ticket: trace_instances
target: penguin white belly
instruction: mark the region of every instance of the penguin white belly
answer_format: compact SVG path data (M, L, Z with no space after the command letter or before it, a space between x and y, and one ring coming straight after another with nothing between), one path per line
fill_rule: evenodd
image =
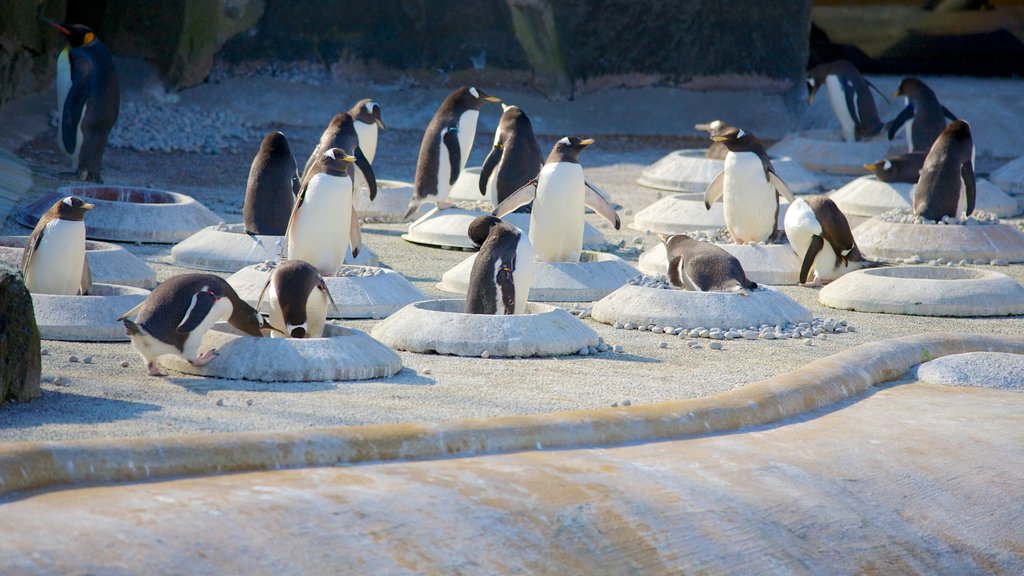
M525 312L529 297L529 293L532 283L534 260L533 249L529 238L525 234L521 234L516 251L516 267L513 273L513 280L516 291L516 300L514 310L514 314L522 314Z
M538 187L531 214L529 237L537 260L545 262L578 262L582 250L585 189L583 170L580 164L569 162L557 162L544 165L538 178Z
M307 338L318 338L323 337L323 332L328 309L328 298L326 294L317 288L311 291L306 304L307 322Z
M461 160L460 170L465 168L473 146L474 142L479 112L476 110L467 110L460 116L458 128L458 136Z
M838 76L832 75L826 76L826 87L831 105L835 114L841 125L844 137L847 142L854 142L856 138L855 127L855 121L851 116L847 104L844 89Z
M821 235L822 229L809 205L799 197L788 209L784 219L784 227L788 241L798 256L802 260L810 245L813 235Z
M172 345L162 341L148 334L136 334L129 337L133 346L148 363L156 361L159 357L167 354L180 355L182 352Z
M378 128L376 124L368 124L357 120L354 124L358 139L359 146L370 165L374 161L378 137Z
M270 312L268 320L271 326L283 330L287 330L283 317L283 314L277 294L277 290L272 279L271 285L268 289L268 304ZM270 334L271 338L285 338L289 335L272 330Z
M70 152L72 167L74 171L78 171L79 167L79 156L84 137L82 130L82 126L88 112L88 104L84 104L81 116L75 129L75 145L74 150Z
M314 176L308 184L303 205L299 209L292 226L288 231L288 259L293 260L303 260L313 265L324 275L335 274L343 261L348 248L351 217L352 181L346 176L336 176L323 173Z
M813 267L817 278L822 281L830 281L834 278L836 271L837 261L834 248L827 239L823 239L823 246L816 258Z
M56 89L58 101L57 105L58 117L58 134L59 146L66 154L71 155L72 151L68 150L64 147L63 140L60 136L60 126L62 126L64 107L67 95L72 87L71 71L69 55L69 49L65 46L58 56L57 62Z
M766 179L762 162L756 154L749 152L734 153L730 151L725 158L723 189L723 210L726 226L737 243L760 242L769 240L775 227L777 202L775 189Z
M198 351L204 335L216 322L229 319L233 311L233 306L229 298L221 297L213 306L210 311L195 329L189 333L183 346L182 354L188 361L195 361L198 357Z
M449 156L447 147L442 140L439 144L438 170L437 191L436 202L444 202L447 198L451 189L450 179L451 171Z
M46 225L39 243L33 256L27 275L29 279L27 286L30 292L44 294L76 295L80 288L85 256L85 244L86 236L84 222L64 220L55 218Z
M502 167L504 160L504 155L492 172L486 186L486 193L485 197L486 201L490 202L497 207L498 202L497 197L497 185L498 175L502 169Z
M908 152L914 152L912 132L913 128L913 117L905 123L905 134L908 148Z

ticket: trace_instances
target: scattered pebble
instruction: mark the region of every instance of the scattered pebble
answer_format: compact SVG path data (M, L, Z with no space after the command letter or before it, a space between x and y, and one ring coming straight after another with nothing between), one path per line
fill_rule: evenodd
M717 341L713 341L708 344L708 348L715 350L722 350L723 346L721 342Z
M490 352L486 350L481 353L481 357L486 359L490 357Z
M623 353L624 351L624 346L622 345L614 345L613 350L613 352L618 353Z
M218 406L222 406L224 405L224 401L223 399L219 399L216 401L216 405Z
M577 353L578 355L585 356L589 354L589 347L584 346Z
M995 224L999 223L999 218L993 214L977 210L969 216L965 218L952 218L945 216L939 221L927 220L907 209L895 209L877 216L878 219L884 222L907 224L950 225L966 225L970 226Z
M668 348L668 342L664 341L660 341L658 345L659 348L664 349Z
M90 356L86 356L88 357L84 357L82 361L86 364L92 364L93 362L93 358Z
M77 357L78 356L72 355L68 357L68 361L72 363L77 363L79 362L79 358Z
M631 406L631 400L627 399L622 402L622 406Z
M246 405L248 406L252 406L254 401L251 399L247 399L246 401Z
M42 356L46 356L49 355L49 349L47 348L41 348L40 353Z
M129 367L129 362L127 361L122 361L119 365L123 368L125 368Z
M55 376L51 379L52 384L59 386L63 386L65 383L63 379L59 376Z
M430 368L426 368L422 370L422 374L425 375L430 375L432 374L432 370Z
M813 340L809 339L805 339L807 340L804 340L804 345L808 346L812 346L813 344Z

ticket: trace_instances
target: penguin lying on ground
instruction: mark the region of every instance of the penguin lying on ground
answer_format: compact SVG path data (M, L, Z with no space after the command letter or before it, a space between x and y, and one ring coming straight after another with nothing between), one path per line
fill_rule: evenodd
M905 129L909 152L927 152L946 126L946 119L957 120L956 116L941 104L933 91L920 79L910 77L902 79L895 96L904 96L907 105L888 125L888 138L892 141L901 127Z
M916 183L920 176L920 172L923 167L927 152L912 152L884 159L872 164L864 164L865 168L873 173L879 181L886 182Z
M659 239L665 244L668 264L667 273L671 285L684 290L734 292L743 295L749 295L750 291L757 289L758 285L747 278L739 260L721 248L711 243L695 240L684 234L669 236L659 235Z
M808 101L812 102L816 93L823 85L827 87L830 104L842 128L844 139L848 142L859 141L878 134L883 127L870 89L879 90L863 77L853 64L844 59L816 66L807 72Z
M358 219L355 215L352 200L352 185L350 165L357 159L347 154L345 150L333 148L324 152L310 167L305 176L291 214L286 234L288 250L287 258L293 260L303 260L315 266L321 274L328 275L334 274L344 261L347 249L351 246L353 256L358 255L361 239Z
M721 120L714 120L710 122L694 125L695 129L706 132L712 137L723 135L728 129L734 128ZM721 142L716 142L714 140L704 156L708 159L724 160L728 152L728 148Z
M226 280L212 274L192 273L175 276L158 285L142 303L118 318L124 325L133 346L146 361L149 374L155 376L166 376L157 366L157 359L164 354L173 354L184 358L196 366L204 366L218 355L213 348L199 356L198 351L204 334L218 321L226 320L237 329L251 336L262 337L261 329L272 329L257 311L242 300ZM128 319L137 314L135 322Z
M470 225L467 233L479 250L471 272L465 304L465 313L472 314L510 315L524 313L527 304L533 273L533 251L529 238L523 236L519 229L491 215L477 217Z
M257 153L252 162L247 184L243 208L243 219L246 233L253 235L267 235L280 236L285 234L299 184L295 161L285 136L281 132L273 131L265 136Z
M976 199L976 184L973 166L974 148L970 126L962 120L955 120L947 126L933 144L925 160L918 183L913 192L912 204L914 213L928 220L939 221L945 216L959 218L962 212L969 217L974 211ZM965 202L961 208L961 198L963 194Z
M314 338L322 337L328 310L328 304L336 310L337 308L323 278L314 266L302 260L288 260L277 265L268 279L259 296L256 309L260 309L266 295L270 310L269 321L271 325L285 327L282 333L272 332L271 337Z
M336 114L322 134L317 146L306 162L303 174L303 179L316 161L327 151L331 149L340 149L351 153L354 158L354 164L369 188L369 197L371 201L375 199L377 192L377 187L375 175L371 165L360 146L359 136L356 129L356 120L348 112ZM348 174L353 181L353 191L354 189L354 171L349 163Z
M80 197L68 196L58 201L42 215L28 239L23 254L20 267L25 279L26 288L33 294L88 295L91 285L91 275L86 255L86 233L84 218L87 211L93 209L94 205L84 202Z
M496 206L526 183L534 179L544 165L544 159L528 117L519 107L503 105L503 113L495 137L494 144L483 164L480 176L479 187L481 194L486 196L490 192ZM527 212L529 207L523 206L518 211Z
M787 238L796 253L802 260L799 282L804 285L809 282L810 271L814 270L813 284L831 281L848 272L871 265L861 255L846 217L832 200L824 196L810 196L796 199L787 210L784 221Z

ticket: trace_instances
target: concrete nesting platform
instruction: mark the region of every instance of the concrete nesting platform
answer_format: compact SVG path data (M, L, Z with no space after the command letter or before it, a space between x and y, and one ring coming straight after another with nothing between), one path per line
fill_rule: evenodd
M885 221L875 217L854 228L854 235L861 252L869 259L890 262L901 262L910 260L927 261L941 258L954 261L967 260L1000 260L1007 263L1024 262L1024 234L1014 226L999 223L971 225L912 224Z
M402 369L401 360L395 352L359 330L329 324L324 327L324 338L293 339L289 338L259 338L245 335L224 324L218 324L204 335L203 349L216 348L220 355L204 367L197 367L177 356L165 355L160 358L161 365L171 370L194 375L226 379L274 382L351 381L391 377Z
M1004 352L972 352L946 356L923 363L916 368L916 375L921 381L937 384L956 386L967 386L1016 390L1024 390L1024 355Z
M442 210L435 208L411 224L402 239L417 244L452 249L472 250L476 249L467 235L468 226L478 217L490 213L457 207L452 207ZM603 247L606 243L603 233L588 222L584 222L583 241L584 248ZM504 216L502 220L522 230L524 234L529 234L530 222L530 213L512 213Z
M622 286L640 273L627 262L612 254L584 251L579 262L533 262L533 275L529 295L529 301L546 302L588 302L600 299ZM473 265L478 254L474 254L443 274L441 282L436 285L442 291L458 294L466 294Z
M818 299L821 304L834 308L864 312L932 316L1002 316L1024 314L1024 288L1013 279L1001 273L980 269L962 267L902 266L858 270L847 274L821 289Z
M637 180L638 184L652 188L677 192L698 192L702 194L710 183L724 168L724 160L706 158L706 150L688 150L676 150L645 169ZM811 194L820 191L821 185L818 178L799 163L787 157L772 157L772 164L780 178L786 183L794 194Z
M703 194L683 193L664 197L636 213L629 227L636 230L664 234L677 234L700 230L706 230L726 227L723 203L719 202L712 205L709 211L704 205ZM783 229L784 217L789 205L783 199L779 207L778 222L779 230Z
M277 261L286 242L284 236L256 235L255 240L244 232L244 224L222 224L206 227L173 247L171 251L172 258L177 265L203 270L233 273L247 266L270 261ZM363 244L357 258L353 258L350 248L346 254L345 264L375 266L379 265L379 259L376 253Z
M362 219L368 218L380 221L401 221L407 209L413 193L413 184L408 182L389 180L377 180L378 188L376 198L371 202L366 187L362 186L354 193L354 202L357 216ZM413 214L417 217L427 210L427 206L421 206L418 211Z
M892 183L879 181L874 175L867 175L856 179L828 195L847 216L871 217L896 209L912 210L912 196L915 185L907 183ZM1014 198L1004 193L990 181L982 179L977 181L976 209L1001 217L1011 217L1022 211Z
M433 353L463 356L481 356L486 352L488 357L510 357L555 356L575 354L583 348L599 346L598 334L577 318L560 308L534 303L528 304L526 315L481 315L464 313L464 299L447 300L429 300L411 304L375 326L371 332L372 336L395 349L421 353Z
M1022 208L1024 208L1024 155L993 171L988 178L995 184L1008 193L1016 196L1018 201L1022 204Z
M751 245L725 244L715 244L739 260L748 279L759 284L779 285L798 284L801 262L789 243L783 244ZM639 258L639 270L645 274L652 275L666 275L668 267L666 250L664 244L660 243L641 254Z
M118 245L97 241L86 241L86 257L89 264L92 280L99 283L112 284L151 289L157 285L155 272L144 262L133 254ZM0 236L0 260L16 267L20 264L28 236Z
M105 185L78 185L62 187L54 192L43 195L27 205L17 216L17 222L32 229L41 216L57 201L67 196L78 196L95 205L95 209L89 212L85 219L87 237L91 239L132 242L171 244L184 240L201 229L221 222L221 218L190 196L174 192L147 188Z
M789 157L795 159L811 171L843 175L864 175L864 164L871 163L888 156L891 150L905 151L905 145L890 142L883 136L870 140L848 143L844 141L840 132L831 130L810 130L787 136L766 151L773 157Z
M33 305L40 336L43 340L88 341L102 342L111 341L128 341L124 326L116 319L145 299L150 291L140 288L99 283L94 283L88 296L74 296L43 294L32 294Z
M376 267L343 265L337 275L323 277L338 310L328 308L328 318L339 319L384 318L412 302L425 299L425 295L400 274L392 270ZM227 279L241 298L252 306L256 305L260 294L269 278L272 268L264 263L243 268Z

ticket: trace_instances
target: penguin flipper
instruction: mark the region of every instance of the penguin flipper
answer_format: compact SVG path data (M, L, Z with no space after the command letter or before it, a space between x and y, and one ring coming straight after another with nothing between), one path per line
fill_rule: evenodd
M186 334L197 328L211 311L217 299L209 292L205 291L201 291L194 294L182 320L175 330L179 333Z
M481 195L486 195L487 191L487 185L492 173L499 163L503 154L503 147L499 144L493 146L485 160L482 167L479 180L479 188Z
M377 184L374 172L371 165L360 147L356 147L354 155L356 159L355 163L366 181L369 191L369 197L372 202L377 194Z
M913 106L909 105L902 110L896 118L889 122L888 127L888 139L892 141L901 127L909 120L913 117L914 113Z
M142 301L134 307L120 316L117 320L122 322L131 317L136 315L141 309L146 301Z
M667 270L670 283L674 286L685 289L686 285L681 276L681 272L683 267L682 262L682 256L677 256L669 261Z
M950 120L953 121L959 120L958 119L955 114L954 114L944 106L941 106L941 109L944 116Z
M331 305L331 309L333 310L336 315L340 315L340 311L329 290L323 278L321 277L317 288L324 292L326 294Z
M76 151L78 131L89 95L90 85L88 76L92 66L87 58L73 58L71 71L72 81L70 89L65 99L62 113L60 130L61 142L66 153L72 154Z
M769 173L769 181L774 186L778 193L785 197L790 204L795 203L795 197L783 180L776 174L772 170Z
M499 218L512 212L520 207L533 201L536 193L537 179L533 179L514 192L498 205L491 214Z
M450 173L449 184L454 185L459 175L462 166L460 149L457 128L448 128L443 137L443 142L447 149L450 163Z
M961 176L965 186L966 202L966 215L970 215L974 212L976 201L976 184L975 175L972 162L969 160L961 166Z
M705 192L704 203L707 210L710 210L712 205L721 199L724 193L724 171L718 174L715 178L708 186Z
M586 189L585 204L613 224L615 229L619 231L621 224L619 216L607 201L605 196L595 187L589 183L585 182Z
M817 256L823 247L824 241L822 237L818 235L811 236L811 241L802 263L799 279L800 284L806 284L810 271Z
M79 291L82 296L88 295L91 289L92 282L91 271L89 265L88 258L83 259L83 268Z
M20 267L27 285L29 282L30 270L32 261L34 257L35 251L38 247L45 231L45 226L36 226L26 243L25 250L24 250Z
M351 214L349 236L350 247L353 258L357 257L360 251L361 243L361 225L356 213L354 206L351 206Z
M847 81L843 91L845 98L848 113L853 120L856 127L860 128L861 122L858 107L857 97L858 97L856 90L851 82Z
M259 294L255 308L258 313L261 308L263 300L270 285L272 275L269 275L264 285Z

